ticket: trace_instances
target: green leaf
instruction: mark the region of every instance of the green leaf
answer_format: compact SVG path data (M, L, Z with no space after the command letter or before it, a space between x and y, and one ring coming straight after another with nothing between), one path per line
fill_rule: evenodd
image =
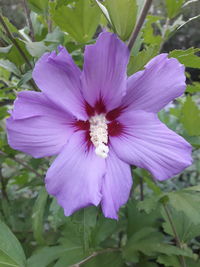
M190 96L187 96L186 100L183 105L181 111L181 116L180 120L188 134L192 136L196 136L200 135L200 110L197 106L193 100Z
M195 194L185 191L181 190L183 191L180 191L168 193L169 203L176 211L181 211L192 220L192 223L196 225L199 224L200 220L199 205L200 207L200 194Z
M158 50L158 46L154 45L155 46L150 46L140 52L135 56L131 56L129 61L128 68L128 74L129 76L138 71L143 69L146 64L157 54Z
M177 256L175 256L169 255L171 256L166 255L162 255L158 257L157 262L164 265L164 266L171 267L181 267L179 259Z
M96 0L96 2L101 11L105 17L112 27L115 32L115 30L114 25L113 25L109 14L107 9L100 1Z
M6 60L0 59L0 66L17 75L20 75L20 72L17 68L14 63L13 63L8 60Z
M196 68L200 68L200 57L194 54L200 51L200 49L198 48L194 48L192 47L186 50L174 50L169 53L169 56L172 57L176 58L180 61L179 62L183 64L187 67Z
M165 0L166 2L166 7L168 16L170 19L175 17L180 11L183 4L185 0Z
M59 8L56 8L56 3L50 3L50 13L52 18L56 25L57 25L64 31L69 33L77 42L84 43L90 41L94 34L96 30L99 23L101 13L97 5L89 0L76 0L73 6L72 5L68 6L64 6Z
M39 57L43 55L46 51L48 51L47 45L46 47L44 43L45 42L40 41L42 42L28 42L26 43L26 47L31 56L35 57Z
M44 238L43 237L43 219L45 208L46 203L48 195L45 189L46 188L42 188L39 193L34 205L33 210L32 218L33 232L35 240L40 244L44 244L45 242Z
M178 211L172 208L170 208L170 212L173 219L173 223L176 229L177 235L178 233L179 238L182 243L186 243L190 241L193 238L200 235L200 222L198 225L194 225L192 221L192 219L185 215L185 213L181 211ZM172 230L172 228L165 211L163 209L162 213L163 217L165 220L165 222L163 224L164 231L168 234L174 237L174 233Z
M19 242L10 230L4 223L0 221L0 266L5 267L25 267L26 265L26 260L24 252Z
M22 77L18 83L17 86L20 87L24 84L25 84L29 81L31 80L32 76L32 70L31 70L26 73L22 75Z
M124 262L122 258L122 256L120 252L106 252L108 253L103 253L96 256L91 259L91 260L84 264L81 265L84 267L103 267L101 266L108 267L122 267L124 266Z
M110 18L112 22L112 26L113 24L115 29L117 34L118 34L123 41L127 40L130 36L134 28L137 16L137 4L136 0L106 0L105 4L109 13Z
M76 253L80 250L80 247L66 247L66 248L63 246L54 246L50 247L44 247L36 251L28 260L28 267L38 267L40 266L45 267L56 260L66 255L68 257L72 256L71 255L71 254Z
M193 83L187 86L186 91L187 92L191 94L195 93L200 92L200 83L198 82L193 82Z
M163 41L161 35L155 35L155 26L161 22L159 21L163 19L163 17L159 16L155 16L149 15L146 17L146 21L143 29L143 33L144 41L146 44L160 46L161 42Z
M44 14L42 13L46 14L47 13L48 5L48 0L28 0L28 2L30 9L39 14Z

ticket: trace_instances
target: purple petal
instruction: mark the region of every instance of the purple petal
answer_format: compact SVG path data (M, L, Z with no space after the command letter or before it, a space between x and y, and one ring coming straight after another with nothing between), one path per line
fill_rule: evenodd
M96 205L96 206L100 203L102 195L101 194L102 178L105 173L105 160L99 157L94 153L93 149L88 150L86 146L85 140L85 136L83 136L83 132L78 131L70 139L67 145L63 149L59 156L55 160L49 169L46 176L46 187L49 194L54 195L57 199L58 203L64 208L65 215L68 216L77 210L84 207L91 205Z
M106 164L106 174L104 178L103 177L102 194L103 195L101 204L104 215L109 218L118 219L118 215L117 215L119 208L127 202L132 184L132 178L131 173L130 166L119 159L112 150L113 149L110 149L108 159L107 157Z
M86 46L84 60L84 64L82 77L83 93L86 100L93 107L101 98L108 111L118 106L121 102L122 97L126 91L126 67L128 62L129 54L128 49L124 43L118 39L116 35L106 32L104 32L99 35L96 44Z
M67 142L73 131L71 124L73 120L72 116L67 113L55 108L54 104L51 103L42 93L30 92L21 92L15 102L14 109L11 117L7 121L7 128L8 142L11 147L15 149L29 154L36 158L58 154L63 147Z
M122 132L121 136L109 138L114 150L119 157L119 158L128 163L148 170L157 180L164 180L174 176L182 171L192 163L191 153L192 147L183 138L169 129L162 123L159 120L155 114L142 111L134 111L125 113L118 119L120 123L124 125L123 134Z
M123 100L123 105L128 107L128 109L141 110L152 112L157 112L170 102L172 100L182 95L184 91L186 86L185 81L184 66L178 62L178 60L174 58L168 58L166 54L160 54L154 58L146 65L145 70L135 74L128 78L128 86L127 93Z
M80 85L80 76L81 72L77 66L74 63L71 57L68 53L65 48L59 48L58 56L55 52L44 54L37 62L33 71L33 77L37 85L48 98L57 105L68 112L70 112L74 115L79 119L86 119L86 115L84 109L83 98L81 94Z

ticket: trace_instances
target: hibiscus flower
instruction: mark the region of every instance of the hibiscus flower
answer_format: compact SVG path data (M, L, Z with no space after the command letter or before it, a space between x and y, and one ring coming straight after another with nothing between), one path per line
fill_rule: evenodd
M179 173L191 164L191 146L181 137L166 127L157 117L157 112L175 98L183 94L185 87L184 67L175 58L168 58L168 54L161 54L152 59L144 69L127 78L126 70L129 57L129 52L126 45L113 34L105 32L100 34L95 44L86 46L85 50L83 72L77 67L64 47L58 47L59 52L46 53L38 60L33 71L33 78L42 92L23 91L19 93L10 117L7 121L8 142L12 148L22 151L37 158L47 156L58 155L48 170L45 178L46 188L49 193L57 198L58 203L64 208L65 215L69 216L78 209L91 205L97 205L101 204L104 215L111 218L117 218L118 210L128 199L132 183L130 165L134 165L148 170L154 178L163 181Z

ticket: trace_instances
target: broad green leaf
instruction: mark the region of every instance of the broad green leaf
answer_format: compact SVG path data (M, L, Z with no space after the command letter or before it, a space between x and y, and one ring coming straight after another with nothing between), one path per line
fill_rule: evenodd
M108 251L107 253L103 253L98 255L94 257L86 263L81 265L84 267L103 267L101 266L108 267L123 267L124 265L124 261L123 261L121 253L116 251L117 252L110 252Z
M179 62L183 64L187 67L196 68L200 68L200 57L198 57L195 53L199 52L200 50L199 48L192 48L192 47L186 50L174 50L169 53L169 56L172 57L176 58L180 61Z
M81 261L89 256L89 254L85 254L83 250L83 248L76 248L78 249L73 249L70 251L66 253L61 257L59 259L53 267L73 267L71 266Z
M170 208L170 212L173 219L173 223L176 229L177 235L178 233L179 238L182 243L186 243L190 241L193 238L200 235L200 221L198 225L194 225L192 221L192 219L185 215L185 213L181 211L178 211L172 208ZM163 224L164 231L168 234L174 237L174 233L165 211L163 209L162 213L163 217L165 220L165 222Z
M157 262L164 265L164 266L169 267L182 267L180 263L179 258L176 256L169 255L171 256L166 255L162 255L158 257Z
M31 56L35 57L39 57L43 55L46 51L48 51L47 45L46 47L44 43L45 42L27 42L26 45L26 47Z
M14 235L10 230L4 223L0 221L0 266L5 267L25 267L26 265L26 260L24 252L19 242Z
M182 6L185 0L165 0L166 2L166 7L168 16L170 19L173 18L179 13Z
M143 69L144 67L148 62L150 60L156 55L158 51L158 47L156 46L150 46L140 52L135 56L131 56L129 61L128 68L128 75L131 75L136 72Z
M76 253L80 250L80 247L66 247L66 248L63 246L53 246L51 247L44 247L38 250L28 259L27 264L28 262L28 267L38 267L40 266L45 267L56 260L66 255L66 257L71 257L71 254Z
M134 28L137 16L137 4L136 0L106 0L105 4L109 13L110 18L115 29L117 34L118 34L123 41L127 40L130 36Z
M43 237L43 220L45 208L46 203L48 195L45 189L46 188L42 188L39 193L34 205L33 210L32 218L33 232L35 240L40 244L44 244L45 242L44 238Z
M95 3L90 0L76 0L73 6L71 5L67 6L63 6L59 8L56 8L56 3L50 3L50 13L52 18L56 25L60 27L64 31L70 34L77 42L84 43L90 41L94 34L96 30L99 23L101 13L98 7Z
M6 69L12 73L17 74L15 75L20 75L20 72L17 68L14 63L13 63L8 60L0 59L0 66L4 68L5 69Z
M176 211L181 211L192 220L192 223L196 225L200 223L200 194L195 194L188 192L186 192L182 190L183 191L180 191L168 193L169 203Z
M186 100L182 107L181 112L181 116L180 120L188 134L192 136L196 136L200 135L200 110L197 106L193 100L189 95L186 99Z
M48 5L48 0L28 0L29 7L32 8L30 9L37 13L42 14L44 13L45 14L47 13Z

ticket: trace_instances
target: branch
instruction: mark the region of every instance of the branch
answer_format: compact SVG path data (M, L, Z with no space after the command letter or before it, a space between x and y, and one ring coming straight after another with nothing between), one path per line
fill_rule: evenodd
M2 171L0 167L0 177L1 189L3 198L5 198L9 203L9 200L6 189L6 183L4 181L4 177L2 175Z
M139 33L144 22L148 12L153 0L146 0L145 4L143 8L140 16L133 31L128 43L128 46L130 52L136 40Z
M168 218L170 224L174 235L177 247L182 248L180 239L179 238L178 234L176 230L175 223L174 225L173 219L171 215L170 211L167 205L168 204L163 204L164 209ZM185 260L185 259L182 255L178 258L180 258L181 265L184 267L187 267Z
M23 4L27 19L27 23L30 31L30 35L31 39L34 43L35 40L34 35L34 30L30 15L30 11L27 5L27 4L26 0L23 0Z

